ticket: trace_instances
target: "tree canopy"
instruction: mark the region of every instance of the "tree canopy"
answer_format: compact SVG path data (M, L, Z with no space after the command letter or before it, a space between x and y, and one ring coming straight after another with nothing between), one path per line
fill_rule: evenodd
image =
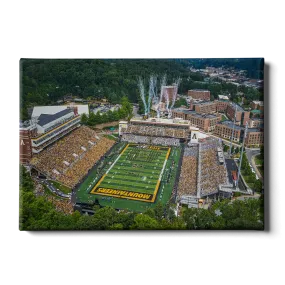
M231 83L219 82L204 82L204 76L199 73L189 71L191 66L199 66L199 60L153 59L72 59L22 59L20 63L21 77L20 104L21 108L20 111L21 119L27 119L28 115L27 108L39 105L44 105L55 104L59 100L63 100L65 95L70 94L83 99L91 98L96 99L106 99L111 103L120 103L122 98L127 97L131 103L139 103L139 92L137 84L139 75L144 79L147 85L150 75L156 75L161 78L165 73L167 76L167 84L172 84L178 77L182 78L179 87L179 94L186 94L187 90L195 88L209 89L213 98L217 98L217 95L228 91L234 98L238 91L244 92L246 97L251 100L260 99L263 95L256 89L243 86L238 87ZM250 65L249 70L258 68L257 64ZM215 58L210 61L215 65ZM234 61L233 66L239 67ZM203 61L203 65L209 62Z
M32 179L21 165L20 175L21 173L20 198L20 230L149 230L153 229L166 230L181 229L179 230L192 229L200 230L209 229L252 229L263 230L263 195L258 199L250 199L243 201L237 201L224 200L214 203L209 210L182 207L182 216L176 217L170 204L164 205L158 202L154 209L149 209L144 213L136 213L124 211L117 212L116 210L110 207L101 208L98 204L93 207L95 212L93 216L83 215L76 211L70 215L57 211L52 203L47 201L42 197L36 197L33 192L34 186ZM218 209L221 215L215 214Z

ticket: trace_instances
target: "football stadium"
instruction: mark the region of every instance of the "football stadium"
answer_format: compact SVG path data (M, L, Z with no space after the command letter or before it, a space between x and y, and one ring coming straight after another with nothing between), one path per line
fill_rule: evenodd
M179 118L172 119L158 118L137 118L120 122L118 136L114 139L99 131L80 124L79 119L82 108L73 106L62 109L57 109L53 107L38 109L36 124L22 126L20 136L23 160L27 160L32 174L54 184L70 190L70 205L81 212L93 213L94 206L110 206L118 210L129 210L137 212L142 212L153 207L159 202L163 204L172 203L186 204L190 207L198 207L199 199L221 194L222 189L228 189L220 186L229 184L224 158L221 152L221 144L219 140L203 136L196 127L191 126L189 122Z

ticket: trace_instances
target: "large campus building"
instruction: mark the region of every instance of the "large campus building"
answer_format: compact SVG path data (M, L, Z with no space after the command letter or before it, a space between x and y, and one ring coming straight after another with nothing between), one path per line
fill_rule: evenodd
M264 133L261 129L255 128L250 128L252 129L248 129L247 135L245 139L245 145L248 146L255 146L260 147L258 146L263 145L264 141Z
M263 119L257 118L253 118L255 117L251 118L248 122L248 127L251 128L263 128Z
M233 122L236 112L236 123L240 125L245 126L246 124L249 120L250 116L250 112L246 111L240 106L237 104L231 102L230 104L229 102L226 110L226 114L230 120L231 119Z
M216 103L213 101L209 101L207 102L195 103L191 104L191 106L197 113L206 114L212 114L217 112L216 107Z
M214 132L214 134L222 138L230 140L233 134L233 141L238 142L240 142L241 138L242 133L243 135L244 128L240 126L236 125L231 121L222 121L224 122L219 122L216 126Z
M161 87L163 88L162 94L163 92L162 101L162 102L166 102L166 98L168 97L169 98L169 102L172 102L174 95L175 94L177 94L177 86L173 85L169 86L165 86Z
M81 114L86 113L88 114L88 105L74 105L70 106L46 106L34 107L31 120L20 123L20 162L24 164L28 163L34 154L37 154L47 147L75 129L80 126L80 122Z
M191 89L193 90L188 90L188 96L190 96L194 99L200 99L208 101L210 101L210 92L209 90L197 89Z
M178 109L174 109L172 113L174 118L180 118L184 120L188 120L192 126L196 127L206 132L210 132L214 130L216 125L221 119L219 115L211 114L202 114L195 111L185 109L181 108L176 108Z

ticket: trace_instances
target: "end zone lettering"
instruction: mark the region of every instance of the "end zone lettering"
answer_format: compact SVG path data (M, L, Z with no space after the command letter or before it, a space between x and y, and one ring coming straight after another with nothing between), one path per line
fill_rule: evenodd
M127 198L137 200L147 201L151 201L153 197L153 194L151 194L139 193L130 191L113 189L107 188L99 187L91 191L92 194L97 194L111 196L122 198Z

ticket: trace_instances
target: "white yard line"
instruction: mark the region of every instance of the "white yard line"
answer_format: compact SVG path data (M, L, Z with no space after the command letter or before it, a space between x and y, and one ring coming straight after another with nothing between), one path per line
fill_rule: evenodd
M122 153L121 153L110 167L106 172L106 176L108 173L113 167L119 158L121 157Z

